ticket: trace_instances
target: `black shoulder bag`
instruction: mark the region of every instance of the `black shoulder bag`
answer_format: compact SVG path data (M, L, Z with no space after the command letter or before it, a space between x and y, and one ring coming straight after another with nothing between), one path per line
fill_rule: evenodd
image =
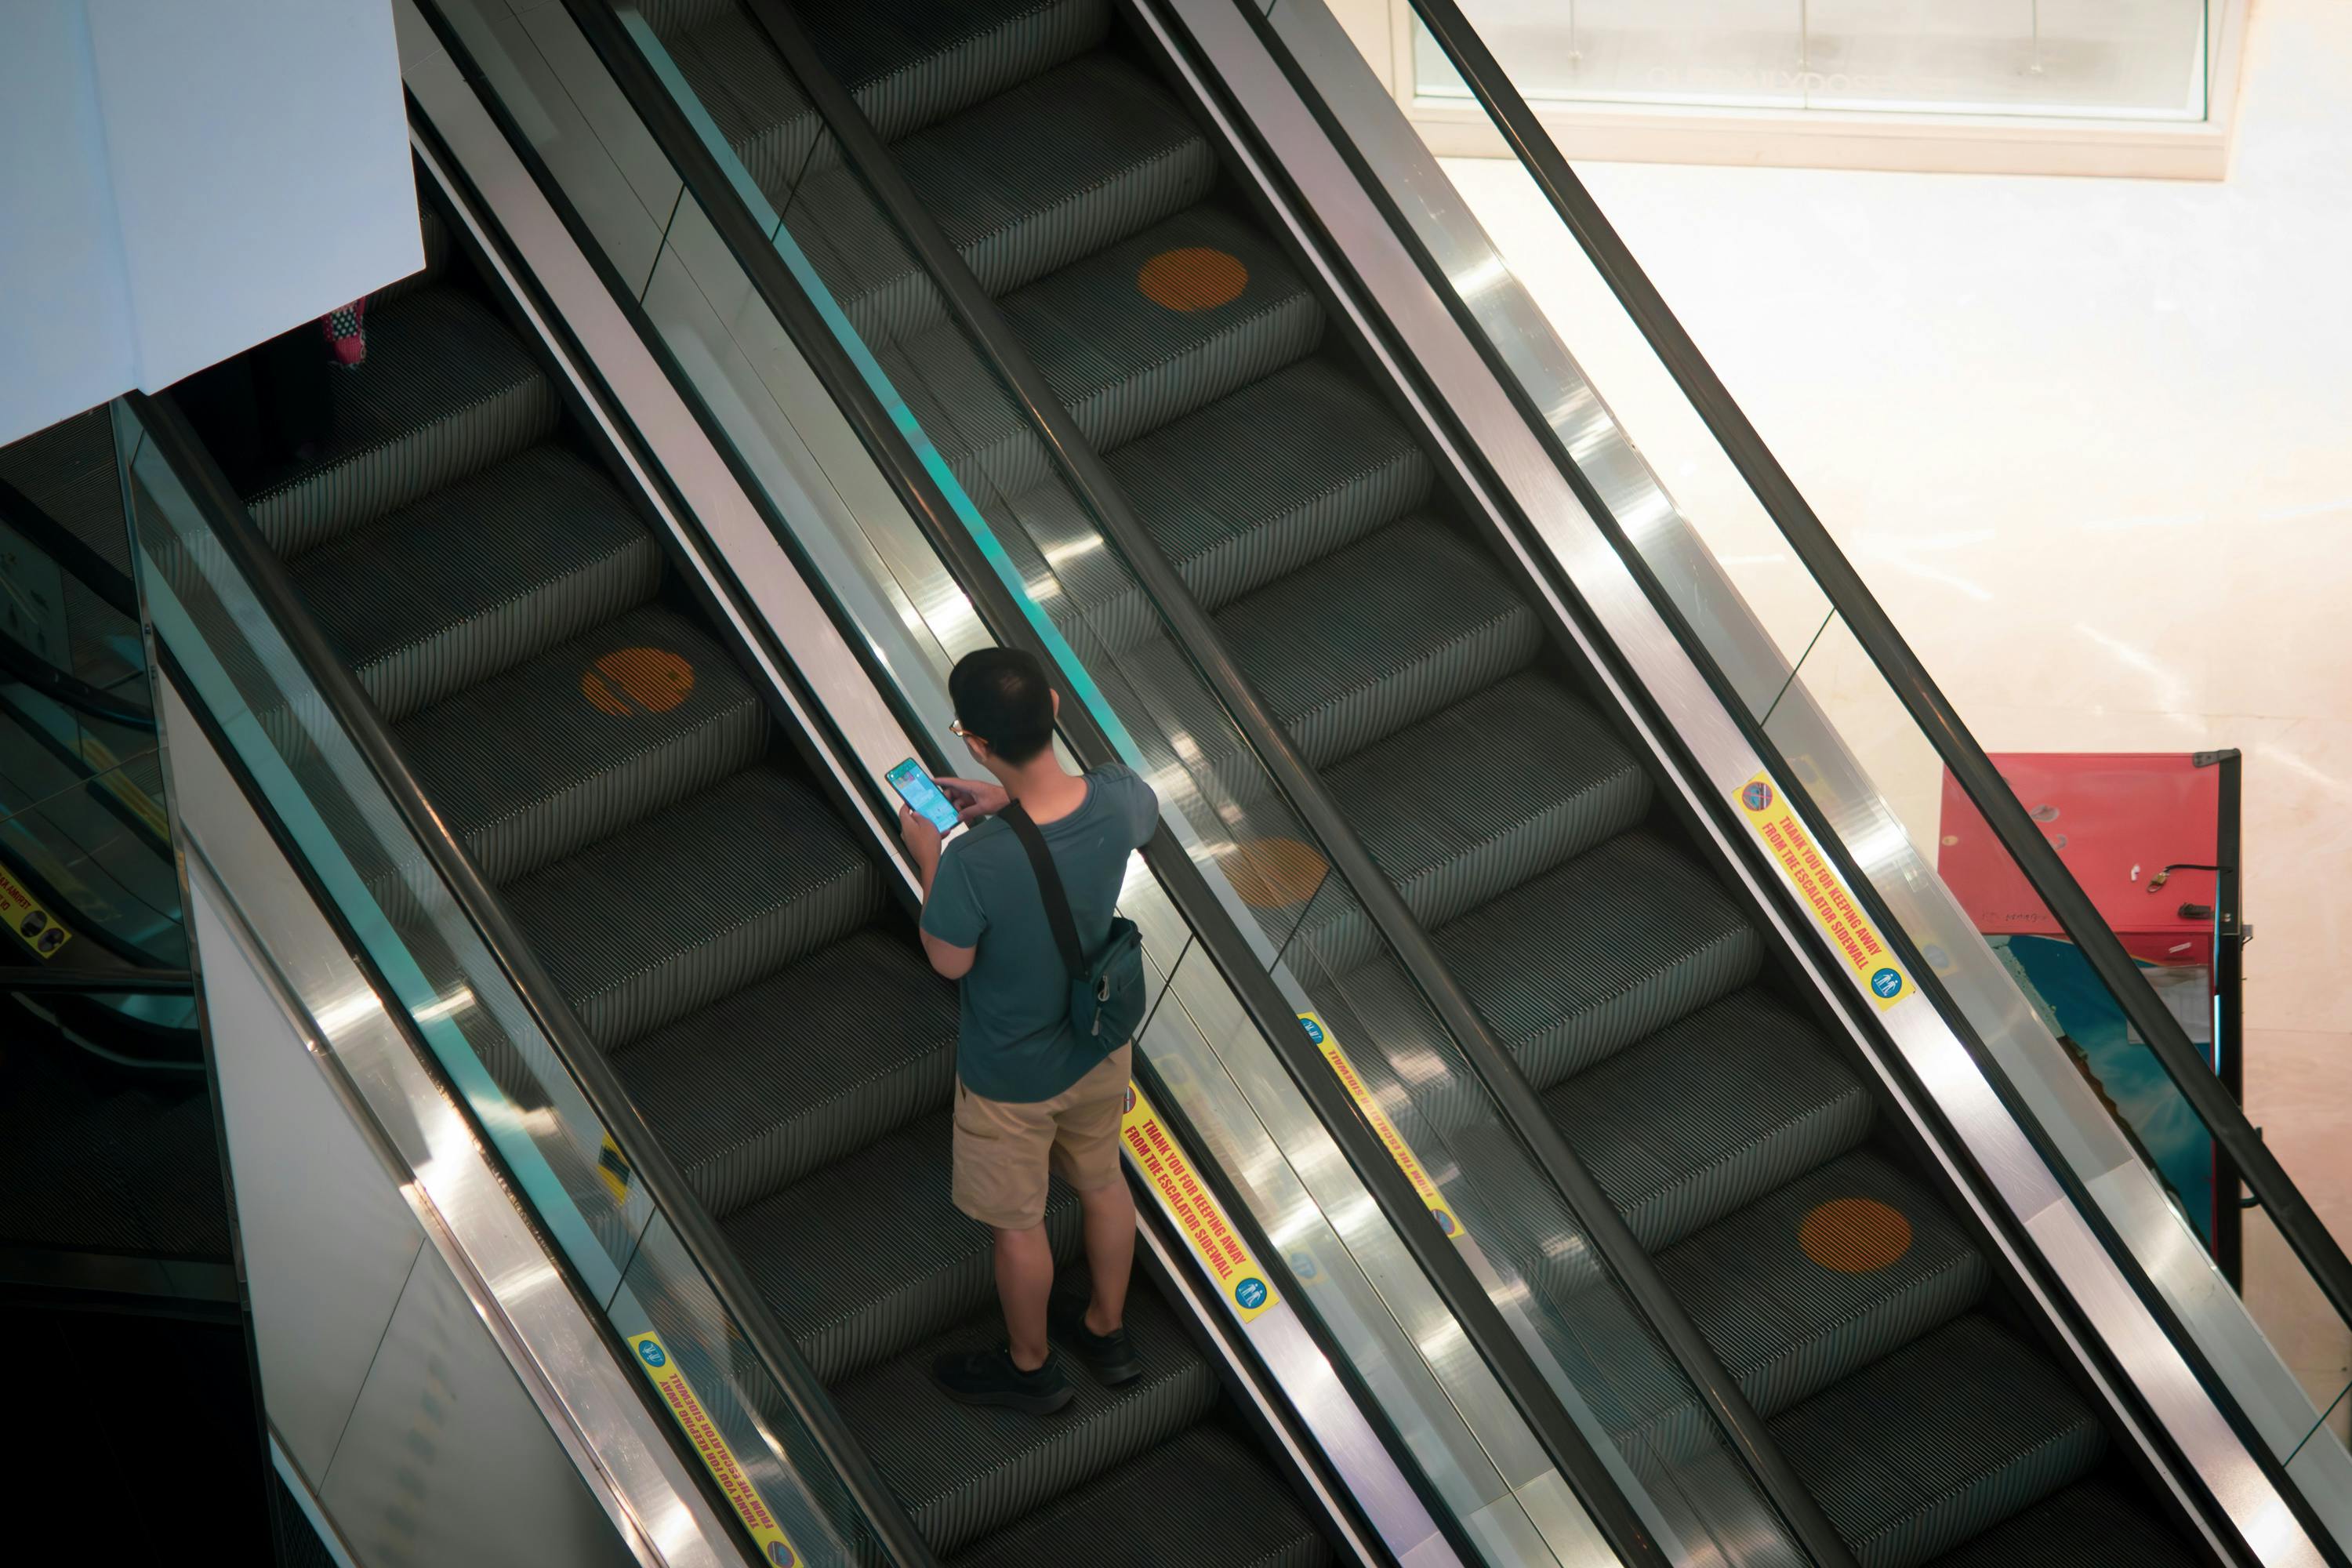
M1098 1046L1106 1056L1129 1041L1142 1019L1146 996L1139 930L1131 921L1114 913L1108 936L1099 952L1089 960L1080 942L1066 889L1040 829L1017 800L1000 814L1013 828L1030 859L1048 920L1070 977L1069 1019L1076 1035Z

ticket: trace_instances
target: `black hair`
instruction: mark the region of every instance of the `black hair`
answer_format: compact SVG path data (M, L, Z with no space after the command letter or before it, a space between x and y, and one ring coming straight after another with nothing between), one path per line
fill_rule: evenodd
M996 756L1012 766L1024 764L1047 748L1053 739L1054 708L1050 684L1041 661L1026 651L1003 647L975 650L957 662L949 678L950 695L959 721L969 734L985 741Z

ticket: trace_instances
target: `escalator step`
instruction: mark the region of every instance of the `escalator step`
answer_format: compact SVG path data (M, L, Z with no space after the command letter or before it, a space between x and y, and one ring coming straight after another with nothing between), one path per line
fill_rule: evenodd
M1228 606L1216 618L1236 661L1310 764L1327 766L1471 696L1526 666L1543 646L1541 625L1481 549L1434 519L1414 515Z
M1556 1087L1543 1097L1543 1108L1647 1251L1664 1247L1856 1146L1870 1130L1874 1108L1865 1089L1807 1022L1750 990L1710 1005Z
M803 0L797 7L832 74L856 92L862 108L883 138L894 140L1001 92L1100 43L1109 29L1111 7L1108 0Z
M1214 154L1191 121L1141 73L1107 55L1090 55L1062 66L898 143L894 152L902 172L985 289L995 295L1021 287L1205 198L1218 173ZM944 300L856 171L839 165L804 180L788 226L868 342L895 341L945 320Z
M1076 1398L1061 1412L1041 1418L1002 1409L961 1405L938 1391L929 1370L938 1355L1002 1345L1005 1331L992 1301L965 1322L833 1390L836 1404L935 1550L949 1553L1164 1442L1208 1415L1221 1396L1217 1374L1196 1351L1171 1310L1152 1290L1138 1290L1129 1299L1128 1329L1145 1369L1141 1379L1117 1389L1105 1389L1074 1363Z
M885 139L901 136L997 93L1099 41L1109 25L1107 0L980 0L951 5L851 0L795 7L831 68ZM737 0L654 0L641 7L686 79L760 186L781 212L793 184L807 169L838 163L838 152L822 133L816 117L776 58L764 31Z
M1432 475L1427 459L1380 405L1323 361L1310 357L1119 448L1108 460L1138 519L1204 607L1212 611L1402 517L1427 494ZM1055 482L1030 489L1013 502L1015 526L1002 531L1027 581L1044 581L1049 569L1060 591L1048 604L1060 625L1081 619L1096 640L1095 662L1128 652L1162 626L1130 570L1100 550L1101 527Z
M1294 1498L1276 1479L1247 1442L1213 1423L1202 1423L1052 1503L953 1559L954 1568L1035 1568L1041 1564L1086 1563L1100 1568L1156 1568L1171 1561L1171 1543L1181 1542L1185 1560L1233 1568L1318 1568L1334 1561L1332 1548Z
M1545 673L1529 669L1391 735L1329 771L1326 782L1345 817L1423 927L1438 927L1639 824L1652 802L1649 777L1596 711ZM1312 940L1341 973L1361 960L1334 933L1317 932Z
M808 783L773 764L751 769L504 889L508 907L551 977L593 1035L610 1049L709 1004L850 932L879 912L885 895L879 868Z
M335 376L331 434L319 455L258 484L247 500L253 520L273 549L289 559L547 437L558 426L560 401L533 357L488 307L455 289L432 287L369 316L369 353L362 368Z
M2145 1500L2120 1485L2096 1476L2071 1486L1969 1542L1958 1550L1935 1560L1935 1568L2187 1568L2204 1561L2153 1520Z
M1322 332L1320 307L1279 251L1245 222L1214 206L1202 205L1003 298L1000 309L1052 389L1094 446L1110 449L1289 363L1311 351ZM943 326L877 355L884 370L961 479L975 495L1017 496L1049 478L1051 464L1029 421L953 326Z
M1428 458L1379 400L1332 363L1320 358L1302 361L1137 440L1114 453L1108 461L1146 529L1204 607L1213 611L1393 521L1425 500L1433 479Z
M994 1300L992 1231L954 1208L950 1197L950 1117L944 1109L918 1120L723 1222L768 1306L822 1380L830 1383L861 1371L976 1313ZM1059 1258L1074 1254L1079 1240L1076 1195L1056 1181L1050 1188L1045 1225Z
M646 605L405 721L395 732L429 796L486 877L497 883L526 874L754 763L769 743L768 720L760 694L700 624L664 605Z
M1756 931L1715 882L1683 853L1644 829L1620 836L1432 933L1440 954L1499 1042L1510 1049L1539 1094L1615 1051L1749 983L1761 966L1763 949ZM1578 940L1580 932L1605 932L1608 940Z
M2101 1422L2044 1359L1982 1316L1969 1315L1946 1325L1767 1423L1775 1442L1864 1568L1914 1568L2050 1496L2096 1468L2107 1442Z
M958 1006L955 989L934 975L913 945L898 933L868 928L641 1040L619 1054L615 1064L636 1103L712 1213L721 1216L789 1184L948 1102L953 1091Z
M543 445L449 485L300 559L290 572L303 600L388 721L398 722L429 704L502 672L648 600L658 589L664 566L659 547L626 502L595 469L563 448Z
M1935 1199L1874 1153L1864 1149L1843 1156L1698 1232L1657 1258L1659 1272L1760 1415L1774 1415L1972 1307L1989 1286L1984 1260Z

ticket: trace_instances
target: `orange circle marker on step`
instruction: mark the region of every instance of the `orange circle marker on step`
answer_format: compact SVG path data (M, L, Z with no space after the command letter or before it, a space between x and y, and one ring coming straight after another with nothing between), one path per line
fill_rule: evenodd
M1190 312L1221 306L1240 296L1249 281L1247 267L1233 255L1212 247L1186 247L1161 252L1149 259L1138 272L1138 289L1150 301L1171 310Z
M581 677L582 695L599 710L618 717L668 711L686 700L693 689L695 679L692 665L682 657L668 650L641 647L618 649L598 658Z
M1814 1208L1801 1221L1797 1237L1801 1249L1810 1259L1826 1269L1853 1274L1874 1272L1895 1264L1909 1251L1913 1237L1911 1224L1902 1213L1887 1205L1865 1198L1851 1197L1832 1200Z
M1239 842L1229 876L1233 886L1245 903L1253 909L1276 909L1304 902L1317 892L1328 866L1314 847L1286 837L1268 837Z

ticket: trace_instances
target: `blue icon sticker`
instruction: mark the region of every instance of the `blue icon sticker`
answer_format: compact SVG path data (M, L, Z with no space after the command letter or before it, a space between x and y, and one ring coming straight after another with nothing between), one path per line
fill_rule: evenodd
M794 1568L799 1560L787 1543L781 1541L768 1542L766 1553L770 1561L779 1568Z
M1325 1035L1317 1019L1308 1016L1302 1015L1299 1019L1311 1043L1320 1046L1324 1042Z
M1448 1211L1442 1209L1433 1210L1443 1233L1451 1238L1455 1233L1458 1226L1454 1218Z
M666 1365L667 1358L659 1344L648 1340L638 1345L638 1353L646 1364L656 1369Z
M1869 984L1874 994L1883 1000L1893 1000L1901 994L1904 986L1903 977L1897 970L1892 967L1885 967L1878 970L1871 976Z
M1774 796L1773 792L1768 783L1759 778L1748 784L1742 791L1741 799L1746 808L1752 812L1759 812L1771 805Z
M1255 1310L1265 1302L1268 1293L1267 1288L1263 1281L1254 1277L1242 1279L1236 1285L1234 1293L1235 1300L1244 1310Z

